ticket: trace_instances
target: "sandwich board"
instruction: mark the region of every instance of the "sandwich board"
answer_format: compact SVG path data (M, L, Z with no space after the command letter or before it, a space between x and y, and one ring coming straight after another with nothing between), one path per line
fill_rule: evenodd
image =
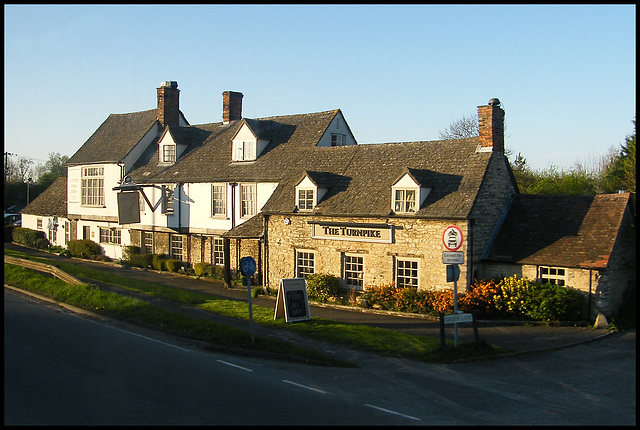
M293 322L306 320L310 320L310 312L305 278L291 278L289 279L281 279L280 282L275 307L274 316L274 320L284 316L286 322Z

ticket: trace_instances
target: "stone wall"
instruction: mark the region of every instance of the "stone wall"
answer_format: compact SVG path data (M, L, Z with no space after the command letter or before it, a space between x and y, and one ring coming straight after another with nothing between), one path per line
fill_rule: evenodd
M315 255L315 272L331 274L343 279L343 259L346 254L355 254L363 256L364 268L364 286L378 286L395 282L394 276L396 258L416 259L418 263L420 289L440 289L451 288L452 284L446 282L446 268L442 261L442 253L445 249L442 242L442 234L449 225L457 225L463 232L467 231L467 222L463 220L433 220L410 218L379 219L375 218L342 218L296 215L281 216L273 215L268 217L267 227L268 285L274 288L278 286L280 279L296 277L295 264L296 251L313 251ZM309 222L329 223L378 224L388 222L392 227L392 243L375 243L353 240L318 239L312 237L312 226ZM459 284L459 291L464 291L469 280L461 277ZM466 239L459 251L467 252ZM460 265L461 272L466 274L466 265ZM285 218L290 220L287 224Z

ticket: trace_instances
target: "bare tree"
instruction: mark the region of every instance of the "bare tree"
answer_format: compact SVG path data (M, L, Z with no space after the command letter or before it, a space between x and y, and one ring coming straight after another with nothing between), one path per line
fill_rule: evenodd
M461 118L450 123L449 127L447 129L439 131L439 136L441 140L448 140L469 138L474 137L479 135L479 125L477 115L469 115Z

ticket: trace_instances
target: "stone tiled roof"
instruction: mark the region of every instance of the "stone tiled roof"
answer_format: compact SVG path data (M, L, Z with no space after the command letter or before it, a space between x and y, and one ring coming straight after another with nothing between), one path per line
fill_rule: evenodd
M247 238L261 238L264 234L263 214L259 213L248 220L230 230L222 235L223 237L240 239Z
M403 173L410 172L421 184L433 189L414 217L466 217L470 212L492 153L477 153L477 138L455 141L446 141L397 143L363 145L340 147L306 147L294 158L290 158L288 173L262 210L267 213L289 213L295 210L294 188L305 171L324 172L322 186L329 189L311 213L315 214L345 216L392 216L392 186ZM332 183L327 183L327 178L331 179Z
M68 161L68 165L110 162L119 162L128 154L157 121L157 109L125 114L111 114L94 133Z
M263 181L279 181L291 169L292 165L301 161L299 157L304 148L315 145L339 111L334 110L317 113L232 121L228 124L218 123L182 127L179 134L174 134L175 138L188 146L173 165L158 163L157 142L152 142L129 174L136 183L189 182ZM270 141L257 160L249 162L231 162L232 139L245 122L259 137Z
M630 193L606 194L592 196L573 196L517 195L486 260L492 261L524 264L592 268L606 268L615 241L618 236L624 212L629 200Z
M66 205L67 201L67 182L66 177L58 177L54 182L23 209L20 212L24 214L44 216L67 216L67 211Z

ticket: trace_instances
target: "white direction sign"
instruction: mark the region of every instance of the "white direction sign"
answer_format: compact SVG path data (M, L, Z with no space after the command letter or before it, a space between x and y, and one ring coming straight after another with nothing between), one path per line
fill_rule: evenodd
M447 324L461 323L468 322L473 322L473 315L470 313L464 313L460 314L444 315L444 323Z
M443 264L464 264L464 253L460 251L456 252L446 252L446 251L442 253L442 258Z
M454 225L449 225L444 231L442 237L443 244L448 251L457 251L462 245L463 237L462 232L460 228Z

